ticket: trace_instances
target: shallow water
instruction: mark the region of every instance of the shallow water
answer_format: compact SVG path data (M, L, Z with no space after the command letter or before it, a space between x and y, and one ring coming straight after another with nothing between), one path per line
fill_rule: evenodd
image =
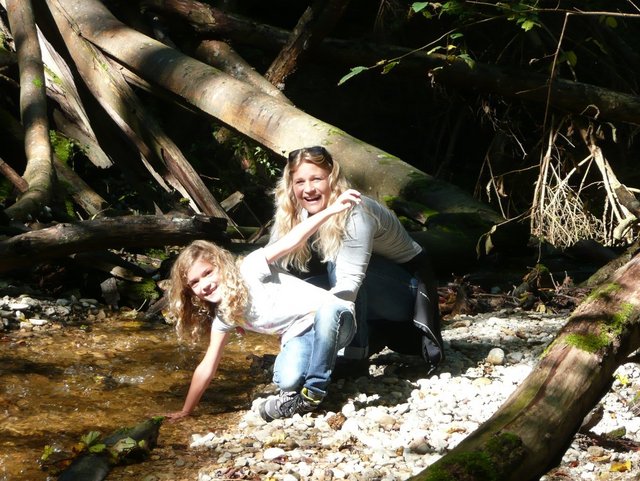
M53 480L57 477L41 470L38 461L46 445L68 451L86 433L97 430L105 436L120 428L132 426L153 416L180 409L194 369L204 352L205 345L193 347L180 345L171 326L135 320L127 317L114 317L74 326L49 325L40 330L8 332L0 335L0 481L27 480ZM176 423L163 422L156 447L148 461L113 469L106 479L194 480L202 463L188 448L191 433L217 430L237 421L239 411L249 407L251 387L264 380L250 374L250 354L261 355L277 352L277 341L273 338L249 334L243 337L233 336L227 347L216 378L202 399L195 415Z

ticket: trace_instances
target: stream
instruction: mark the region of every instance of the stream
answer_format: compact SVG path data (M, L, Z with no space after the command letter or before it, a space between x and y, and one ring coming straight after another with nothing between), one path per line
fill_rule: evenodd
M205 345L191 346L179 344L172 326L160 322L140 321L131 316L115 313L96 317L91 321L66 325L57 323L0 333L0 481L29 480L56 480L56 476L41 469L39 459L47 445L67 452L88 432L96 430L105 436L120 428L133 426L150 417L180 409L194 369L204 352ZM216 378L202 399L195 415L175 423L163 422L157 445L149 459L141 463L114 467L107 480L195 480L203 463L189 447L191 434L217 430L237 421L243 409L249 407L251 387L257 383L256 376L251 375L251 353L258 356L278 352L277 339L249 333L243 337L234 336L227 347Z

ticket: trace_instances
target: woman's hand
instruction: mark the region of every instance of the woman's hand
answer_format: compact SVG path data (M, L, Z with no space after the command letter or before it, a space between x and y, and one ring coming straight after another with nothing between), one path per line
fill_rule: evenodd
M328 208L333 213L338 213L348 209L360 203L361 201L361 193L354 189L348 189L339 196Z

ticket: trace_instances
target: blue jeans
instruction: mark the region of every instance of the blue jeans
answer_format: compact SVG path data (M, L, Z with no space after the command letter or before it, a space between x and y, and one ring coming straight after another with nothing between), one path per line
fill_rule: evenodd
M304 333L289 340L284 344L275 361L273 379L274 383L283 391L297 391L304 387L321 397L325 396L335 364L338 350L349 344L355 334L356 328L355 320L351 312L343 302L337 300L321 306L316 313L313 326Z
M412 323L416 298L418 281L405 267L378 255L372 254L366 273L355 302L356 318L358 322L357 331L353 340L339 355L348 359L366 359L369 354L369 325L380 321L389 322L401 322ZM328 289L336 285L335 265L330 262L327 266L327 275L307 279L309 283Z

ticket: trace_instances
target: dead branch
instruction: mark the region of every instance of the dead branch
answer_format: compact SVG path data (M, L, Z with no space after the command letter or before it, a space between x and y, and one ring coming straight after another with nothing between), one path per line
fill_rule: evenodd
M284 90L284 81L290 74L294 72L301 58L313 50L332 29L341 17L350 0L315 0L303 13L288 40L270 66L265 74L266 79L281 90Z

